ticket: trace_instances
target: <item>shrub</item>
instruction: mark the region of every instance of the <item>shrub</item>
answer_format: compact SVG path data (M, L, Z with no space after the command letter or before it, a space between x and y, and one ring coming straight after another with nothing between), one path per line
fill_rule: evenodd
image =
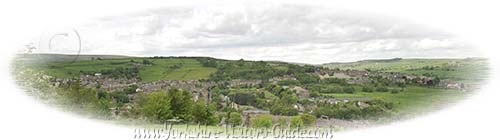
M301 114L300 117L305 127L306 126L314 126L316 122L316 117L312 115L308 114Z
M287 128L288 127L288 123L287 119L283 118L279 118L277 121L277 123L278 123L280 128Z
M261 115L256 117L252 119L251 118L251 123L252 127L263 128L271 128L273 124L272 123L272 119L271 115Z
M318 92L314 91L313 90L310 94L311 97L320 97L320 94Z
M142 63L145 65L147 65L154 64L152 62L146 59L144 59Z
M369 119L373 117L383 116L386 115L392 111L389 110L393 109L393 105L392 103L381 100L374 100L370 101L364 102L370 106L362 108L355 105L356 101L344 102L336 104L319 104L317 108L314 110L313 114L318 117L324 115L329 117L330 118L344 119L348 120L353 119Z
M400 92L399 91L398 89L392 89L391 92L392 94L396 94Z
M348 86L343 88L343 92L347 93L351 93L351 94L355 92L355 91L354 87Z
M319 81L320 79L319 77L315 75L300 74L296 76L297 80L302 84L304 84L315 83Z
M304 123L300 116L294 116L292 117L291 118L290 123L290 127L293 128L300 128L304 127Z
M362 89L363 92L373 92L374 90L375 89L371 86L363 86Z
M241 124L242 123L242 119L240 113L235 112L231 112L229 116L229 118L227 122L232 126L237 126Z
M276 104L272 106L270 112L274 115L278 115L293 116L298 114L298 110L291 105Z
M376 91L379 92L387 92L390 90L386 87L384 86L380 86L376 88Z

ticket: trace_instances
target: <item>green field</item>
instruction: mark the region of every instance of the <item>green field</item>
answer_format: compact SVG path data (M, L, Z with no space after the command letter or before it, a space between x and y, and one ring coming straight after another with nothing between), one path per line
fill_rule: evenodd
M148 82L160 80L182 80L199 79L203 79L208 78L210 74L216 71L216 68L203 67L197 60L193 59L157 59L152 62L155 63L151 66L147 66L140 69L139 76L143 81ZM175 65L181 68L171 68Z
M398 116L413 116L417 115L445 107L454 104L470 95L462 91L449 89L443 89L431 88L419 87L411 86L413 87L408 87L402 92L395 94L388 92L362 92L360 87L356 87L356 94L347 94L343 93L337 94L322 94L323 96L339 98L363 98L378 99L382 99L386 101L394 103L394 111L398 113L397 117Z
M148 82L160 80L189 80L204 79L217 70L215 68L203 67L196 59L186 58L155 59L143 58L122 58L120 59L87 60L72 62L48 62L29 65L32 69L40 71L52 76L62 78L74 78L79 77L82 72L87 73L98 73L107 70L114 70L118 68L133 68L134 65L141 64L143 60L148 60L154 64L140 66L138 75L141 80L145 82Z
M488 67L488 63L486 59L472 58L468 58L466 59L403 59L373 60L368 60L349 63L338 63L326 64L325 66L329 68L338 68L344 70L348 69L357 70L365 70L385 72L398 72L410 74L436 76L443 79L448 79L462 82L467 83L480 81L486 79L487 75Z

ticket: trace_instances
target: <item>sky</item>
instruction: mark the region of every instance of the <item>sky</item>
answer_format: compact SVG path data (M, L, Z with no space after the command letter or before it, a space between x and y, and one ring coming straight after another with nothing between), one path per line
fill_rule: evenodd
M481 56L477 50L453 35L419 24L389 16L313 6L281 4L248 4L244 5L216 6L192 6L159 8L113 16L91 19L73 28L76 30L82 42L81 54L105 54L139 56L205 56L226 59L267 60L317 64L335 62L348 62L367 59L408 58L460 58ZM39 40L39 52L48 51L52 53L75 53L78 47L75 33L70 29L61 28L45 32ZM68 32L67 36L53 36L62 32ZM50 39L50 50L43 44L48 44Z

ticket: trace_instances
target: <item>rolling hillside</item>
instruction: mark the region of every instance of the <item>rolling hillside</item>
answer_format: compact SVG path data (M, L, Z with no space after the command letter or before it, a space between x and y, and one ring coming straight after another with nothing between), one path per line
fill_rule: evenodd
M49 75L62 78L77 78L83 73L92 74L113 71L120 69L128 70L129 69L138 68L138 75L141 80L145 82L148 82L160 80L188 80L192 79L194 80L207 78L212 73L216 71L216 68L204 67L194 58L176 58L162 59L142 58L122 56L109 56L97 55L79 56L77 61L73 61L76 56L60 55L43 55L39 56L31 55L27 57L20 57L14 61L19 62L15 64L31 64L29 65L25 65L33 69L41 71ZM152 64L142 64L146 61L150 62ZM47 61L42 61L39 57L43 58Z
M339 68L337 69L345 70L349 69L356 70L381 71L379 72L399 72L403 73L420 75L429 76L436 76L442 79L447 79L454 80L466 83L480 81L486 79L487 75L488 67L488 63L486 59L475 58L457 59L408 59L394 58L396 59L378 60L366 60L348 63L334 63L324 64L323 66L334 69Z

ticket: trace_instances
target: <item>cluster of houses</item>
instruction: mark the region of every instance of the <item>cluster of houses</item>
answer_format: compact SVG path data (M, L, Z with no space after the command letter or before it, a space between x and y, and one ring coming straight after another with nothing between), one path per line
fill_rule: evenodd
M209 102L211 97L210 92L215 87L254 87L263 83L261 80L249 80L235 79L227 81L221 81L217 82L213 81L197 80L162 80L151 82L142 82L136 78L114 78L98 73L91 75L82 75L77 79L57 78L45 75L40 75L40 79L48 81L54 86L68 85L79 81L82 86L101 89L110 92L122 90L127 88L133 85L137 85L136 92L149 93L159 90L168 90L173 88L185 90L192 93L195 101L201 99ZM352 84L369 84L374 82L373 77L377 76L392 82L401 83L412 81L418 84L427 85L435 82L436 78L399 73L365 71L353 70L337 70L319 69L314 72L309 74L317 75L320 79L335 78L346 79L347 83ZM308 99L314 102L319 103L338 104L338 103L355 101L357 106L362 108L370 106L366 102L370 101L370 98L310 98L310 94L308 90L299 86L285 87L289 88L296 92L299 99ZM243 121L243 125L247 126L251 118L257 115L270 114L270 112L265 110L261 110L254 107L247 107L250 109L242 111ZM439 81L438 86L443 88L452 89L465 90L469 87L464 84L445 79ZM295 76L291 75L282 75L284 76L274 77L267 80L274 85L283 80L297 80ZM298 103L292 106L301 112L310 111L317 107L316 104L304 105ZM121 113L126 113L131 109L131 105L127 104L119 108L113 108L111 112L117 116ZM231 108L241 108L246 107L230 101ZM230 100L228 96L220 95L223 102L227 102ZM226 124L222 120L221 125Z
M284 75L284 76L269 78L271 79L267 80L273 84L277 84L279 81L288 80L298 80L292 75Z
M374 77L379 76L393 82L400 83L410 80L416 79L419 77L418 76L407 74L400 73L380 72L361 71L357 70L344 70L346 71L338 70L331 70L329 73L323 72L327 74L319 76L321 77L328 78L332 77L344 79L348 79L347 83L352 84L367 84L372 82L372 79L369 77Z
M262 83L260 80L247 80L235 79L228 81L216 82L212 81L190 80L162 80L150 82L139 82L139 80L135 78L131 78L127 79L123 78L114 78L104 75L97 74L93 75L84 75L80 76L80 82L82 86L93 88L99 87L101 89L105 91L110 92L122 90L130 86L135 85L137 86L136 92L151 93L155 91L162 90L168 90L173 88L185 90L193 94L194 100L198 100L198 98L202 97L209 101L210 94L210 90L214 87L221 86L231 87L246 86L256 86ZM64 83L61 81L67 80L67 82L74 82L74 80L62 79L57 78L53 83L59 86L59 83Z
M380 77L396 83L407 83L411 81L415 82L416 84L423 85L435 85L443 88L452 89L465 90L466 86L462 83L460 83L450 80L438 80L432 77L422 76L418 76L410 74L399 73L395 72L373 72L369 71L351 70L322 70L315 72L321 79L327 78L331 78L331 77L343 79L347 79L347 83L352 84L368 84L373 82L372 77L380 76Z
M122 89L132 85L136 84L140 81L136 78L111 78L108 76L101 75L100 73L96 73L95 75L81 75L80 77L80 81L82 86L91 87L93 88L98 87L106 91L114 91L118 89Z
M230 87L245 86L249 87L261 84L262 80L249 80L235 79L227 81L216 82L212 81L194 80L162 80L151 82L141 82L136 78L114 78L98 73L91 75L81 75L79 78L82 86L95 88L97 87L106 91L111 92L125 89L132 85L137 85L136 92L150 93L157 90L167 90L172 88L181 89L191 92L194 96L196 101L199 97L203 97L210 101L210 91L213 87L222 86ZM404 83L410 81L417 82L415 83L425 85L432 84L436 84L434 78L430 77L399 73L385 72L362 71L358 70L340 70L318 69L309 74L317 75L320 79L331 78L335 78L346 79L347 83L352 84L368 84L373 82L373 77L377 76L397 83ZM438 86L443 88L465 90L466 85L449 80L439 81ZM77 81L75 79L53 78L49 78L52 85L59 86ZM279 81L288 80L298 80L292 75L282 75L284 76L274 77L267 80L276 85ZM309 97L309 93L306 89L297 86L292 87L298 94L301 99Z
M167 90L172 88L181 89L191 92L194 96L196 101L199 97L203 97L210 101L210 90L214 87L222 87L220 86L233 87L244 86L248 87L260 85L262 80L247 80L235 79L227 81L223 81L217 82L213 81L191 80L162 80L151 82L141 82L136 78L114 78L97 73L93 75L81 75L79 79L82 86L95 88L97 87L106 91L111 92L125 89L132 85L137 85L136 92L150 93L157 90ZM346 79L348 84L368 84L373 82L372 77L377 76L384 78L390 81L403 83L409 81L413 81L419 84L426 85L436 81L433 77L417 76L409 74L396 73L363 71L355 70L337 70L319 69L314 72L308 74L313 74L318 76L322 79L329 78L335 78ZM441 80L438 85L440 87L451 89L465 90L466 86L464 84L455 82L450 80ZM55 78L49 78L49 82L56 86L59 86L77 81L75 79ZM280 81L287 80L298 80L292 75L285 75L283 76L270 78L268 81L274 84ZM296 86L292 89L298 93L298 97L302 99L309 97L309 93L306 89Z

